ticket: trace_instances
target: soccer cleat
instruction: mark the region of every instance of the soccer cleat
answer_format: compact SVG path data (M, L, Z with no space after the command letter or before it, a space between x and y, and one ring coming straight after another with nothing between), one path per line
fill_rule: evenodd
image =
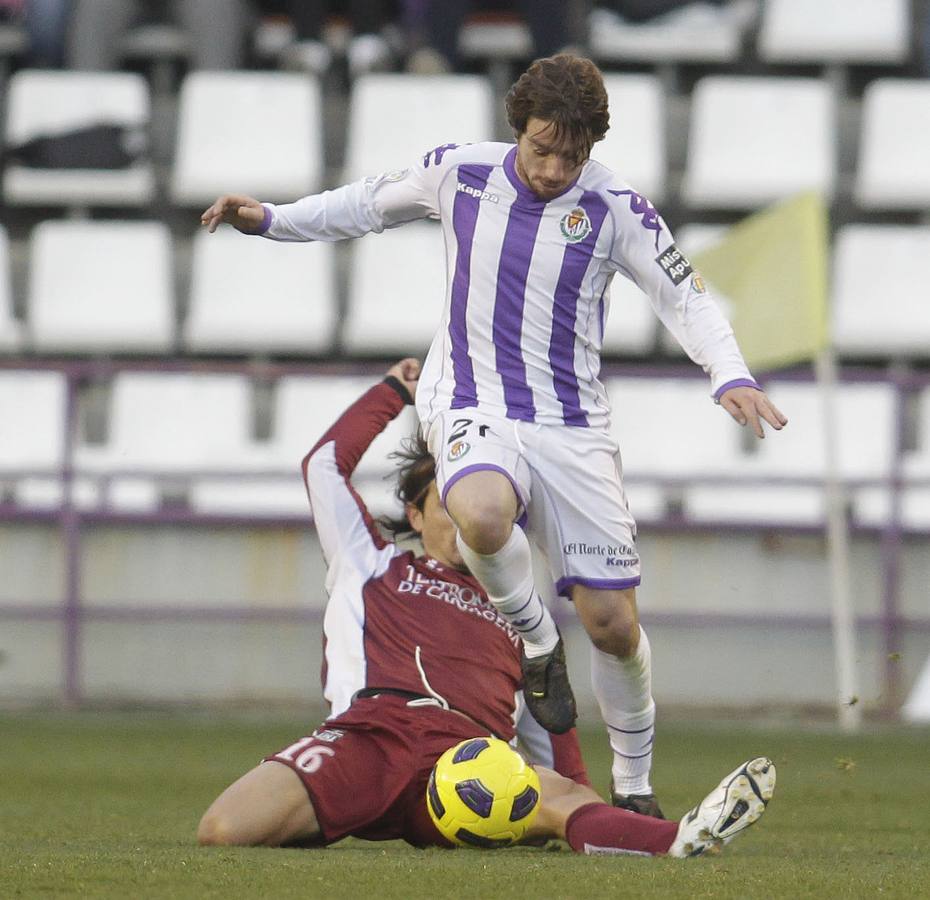
M638 814L660 819L665 819L657 800L654 794L634 794L624 795L616 792L611 785L611 802L614 807L624 809Z
M559 734L567 732L574 726L577 714L575 700L568 677L563 643L560 637L552 653L529 659L524 652L521 662L524 697L528 709L537 722L550 733Z
M696 856L710 849L717 849L760 818L773 794L776 780L776 770L772 761L764 756L745 763L725 778L704 800L681 819L675 839L667 855L680 858Z

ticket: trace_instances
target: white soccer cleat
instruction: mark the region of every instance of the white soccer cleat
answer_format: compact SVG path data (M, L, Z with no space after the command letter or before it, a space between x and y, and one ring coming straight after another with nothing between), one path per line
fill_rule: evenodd
M776 780L776 769L773 762L765 757L759 757L745 763L725 778L704 800L681 819L676 837L668 852L669 856L681 858L696 856L712 848L717 849L760 818L773 794Z

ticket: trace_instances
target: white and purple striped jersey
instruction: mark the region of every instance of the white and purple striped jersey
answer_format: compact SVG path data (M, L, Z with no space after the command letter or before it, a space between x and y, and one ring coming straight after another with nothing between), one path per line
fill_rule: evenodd
M553 200L541 200L518 178L515 144L489 143L438 146L411 168L363 180L286 205L265 204L264 236L281 241L334 240L359 236L427 217L441 220L448 270L444 314L418 381L417 411L425 424L443 410L479 406L490 413L531 422L601 428L609 426L609 401L599 375L604 324L609 311L609 285L617 271L635 282L650 298L656 313L694 361L710 375L714 395L734 383L753 383L729 326L653 206L602 164L588 160L576 182Z

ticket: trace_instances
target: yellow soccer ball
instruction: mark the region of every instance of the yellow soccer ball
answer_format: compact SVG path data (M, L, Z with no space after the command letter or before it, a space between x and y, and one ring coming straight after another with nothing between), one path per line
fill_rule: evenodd
M538 811L540 798L540 783L538 775L528 763L504 741L490 737L480 737L466 740L449 749L437 760L428 783L426 800L429 813L438 830L448 839L457 845L491 849L518 843L532 824Z

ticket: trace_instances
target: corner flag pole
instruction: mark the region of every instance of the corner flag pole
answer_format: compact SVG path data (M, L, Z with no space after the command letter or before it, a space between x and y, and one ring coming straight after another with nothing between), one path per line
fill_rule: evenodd
M846 509L846 491L840 474L836 393L837 383L837 368L835 354L829 343L815 359L816 377L821 396L825 455L824 490L826 509L826 533L829 567L831 606L831 619L837 712L839 725L846 732L858 731L862 722L861 708L859 704L855 661L856 655L856 628L851 599L850 578L849 530Z

